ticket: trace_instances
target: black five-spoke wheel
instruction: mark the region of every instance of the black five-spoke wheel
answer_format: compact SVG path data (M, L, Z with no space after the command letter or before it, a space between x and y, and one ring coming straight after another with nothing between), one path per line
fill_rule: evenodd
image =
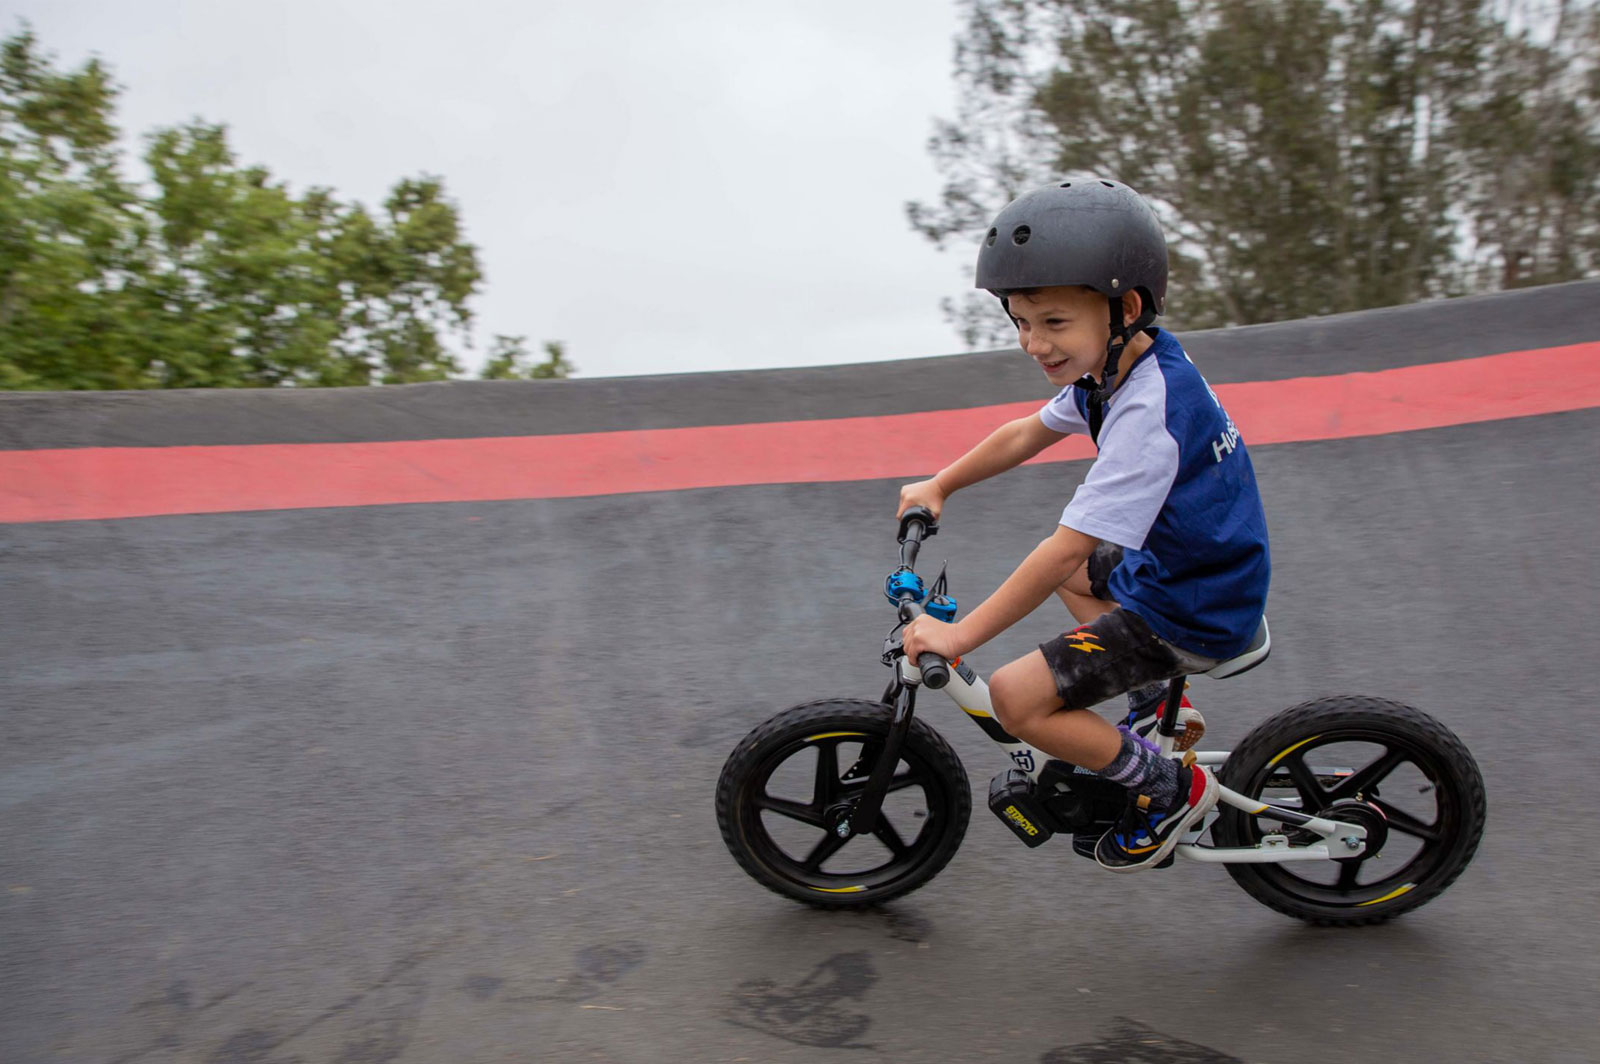
M794 707L760 726L738 745L724 766L717 792L717 815L725 843L744 869L773 890L809 904L835 908L865 906L900 896L924 884L945 866L960 843L970 815L970 794L964 770L949 744L919 720L912 720L879 817L870 832L860 833L851 819L888 734L890 710L881 703L839 700Z
M1439 722L1411 707L1379 698L1343 697L1312 701L1285 711L1258 726L1228 758L1220 782L1246 796L1364 827L1367 844L1353 857L1334 861L1228 865L1230 874L1258 900L1289 915L1320 924L1377 923L1418 907L1445 889L1469 863L1483 832L1486 803L1481 773L1465 746ZM1214 835L1219 846L1254 846L1270 834L1285 834L1293 845L1317 841L1315 835L1228 807L1219 819Z

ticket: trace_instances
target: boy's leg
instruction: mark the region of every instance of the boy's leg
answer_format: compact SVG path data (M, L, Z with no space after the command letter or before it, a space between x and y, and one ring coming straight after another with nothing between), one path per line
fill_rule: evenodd
M989 682L991 700L1000 724L1011 735L1052 756L1094 771L1102 770L1116 757L1121 748L1122 733L1099 715L1084 708L1063 707L1056 680L1041 650L1037 650L995 671Z
M1123 547L1102 541L1082 566L1057 589L1057 594L1080 625L1090 623L1120 606L1110 596L1108 581L1111 574L1123 561ZM1154 731L1165 703L1168 688L1164 679L1126 691L1129 709L1123 722L1129 730L1147 738ZM1205 734L1205 720L1184 695L1182 701L1175 749L1181 752L1193 748ZM1194 659L1185 663L1188 671L1204 671L1203 659Z
M1141 617L1114 607L1092 621L1040 645L1039 650L1000 668L989 681L991 697L999 722L1009 733L1051 755L1098 773L1115 759L1122 745L1119 730L1088 708L1123 693L1166 680L1185 671L1173 648L1158 638Z
M1216 783L1202 767L1182 768L1143 741L1083 708L1137 687L1181 674L1184 670L1173 648L1160 639L1140 617L1118 608L1043 645L1037 651L1000 669L990 681L990 692L998 721L1009 733L1052 756L1071 762L1130 789L1130 818L1141 817L1133 827L1125 825L1103 838L1095 856L1103 865L1116 871L1133 871L1161 861L1177 843L1182 833L1216 803Z

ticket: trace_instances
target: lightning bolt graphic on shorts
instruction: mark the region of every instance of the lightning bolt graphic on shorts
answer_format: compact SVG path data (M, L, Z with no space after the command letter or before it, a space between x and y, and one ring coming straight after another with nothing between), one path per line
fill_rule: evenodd
M1068 634L1077 637L1081 641L1068 643L1071 647L1087 653L1106 650L1103 646L1097 645L1098 636L1093 633L1086 632L1081 629Z

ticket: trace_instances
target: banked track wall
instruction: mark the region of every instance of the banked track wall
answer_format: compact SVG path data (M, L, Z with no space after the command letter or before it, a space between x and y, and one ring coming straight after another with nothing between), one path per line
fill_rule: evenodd
M1393 696L1438 715L1480 758L1491 815L1480 856L1448 893L1395 924L1351 934L1311 931L1254 904L1216 868L1110 878L1056 845L1026 851L979 804L961 851L936 881L878 913L818 914L771 896L737 870L717 835L711 796L722 760L742 735L778 708L812 698L877 696L896 489L1045 394L1038 372L1015 351L822 369L532 384L464 384L330 392L0 395L0 1061L108 1064L468 1061L1030 1061L1589 1061L1600 1056L1591 998L1600 939L1584 823L1600 740L1589 724L1600 524L1600 283L1183 337L1243 430L1263 485L1273 546L1273 660L1237 680L1193 684L1220 747L1290 703L1341 691ZM1088 462L1064 444L1040 463L961 493L923 559L950 561L953 593L970 609L1046 534ZM959 751L978 795L1003 762L964 718L935 697L919 710ZM1029 650L1066 617L1052 602L970 658L984 672Z
M727 485L877 479L939 468L995 424L1038 407L1041 381L1027 360L1012 352L990 353L858 366L532 384L479 382L362 390L0 395L0 521L37 521L331 506L582 496ZM1482 298L1187 336L1185 341L1251 444L1362 436L1578 409L1600 404L1600 349L1593 338L1600 283L1581 283ZM1042 462L1088 457L1093 449L1081 439L1051 449ZM909 460L900 441L918 438L924 453Z

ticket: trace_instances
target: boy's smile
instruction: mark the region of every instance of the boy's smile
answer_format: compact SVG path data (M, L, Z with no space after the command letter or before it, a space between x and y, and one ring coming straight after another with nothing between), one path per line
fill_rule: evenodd
M1058 388L1070 385L1087 374L1099 378L1103 372L1110 330L1107 298L1089 288L1075 286L1058 286L1013 293L1008 299L1009 311L1018 329L1019 345L1041 367L1050 383ZM1138 315L1139 299L1133 295L1131 307L1124 305L1125 320L1131 320ZM1130 344L1130 353L1136 355L1149 340L1141 335Z
M1015 293L1008 298L1010 313L1017 327L1020 347L1043 369L1048 380L1057 387L1069 385L1087 373L1098 375L1104 364L1109 327L1105 298L1089 289L1062 286Z

